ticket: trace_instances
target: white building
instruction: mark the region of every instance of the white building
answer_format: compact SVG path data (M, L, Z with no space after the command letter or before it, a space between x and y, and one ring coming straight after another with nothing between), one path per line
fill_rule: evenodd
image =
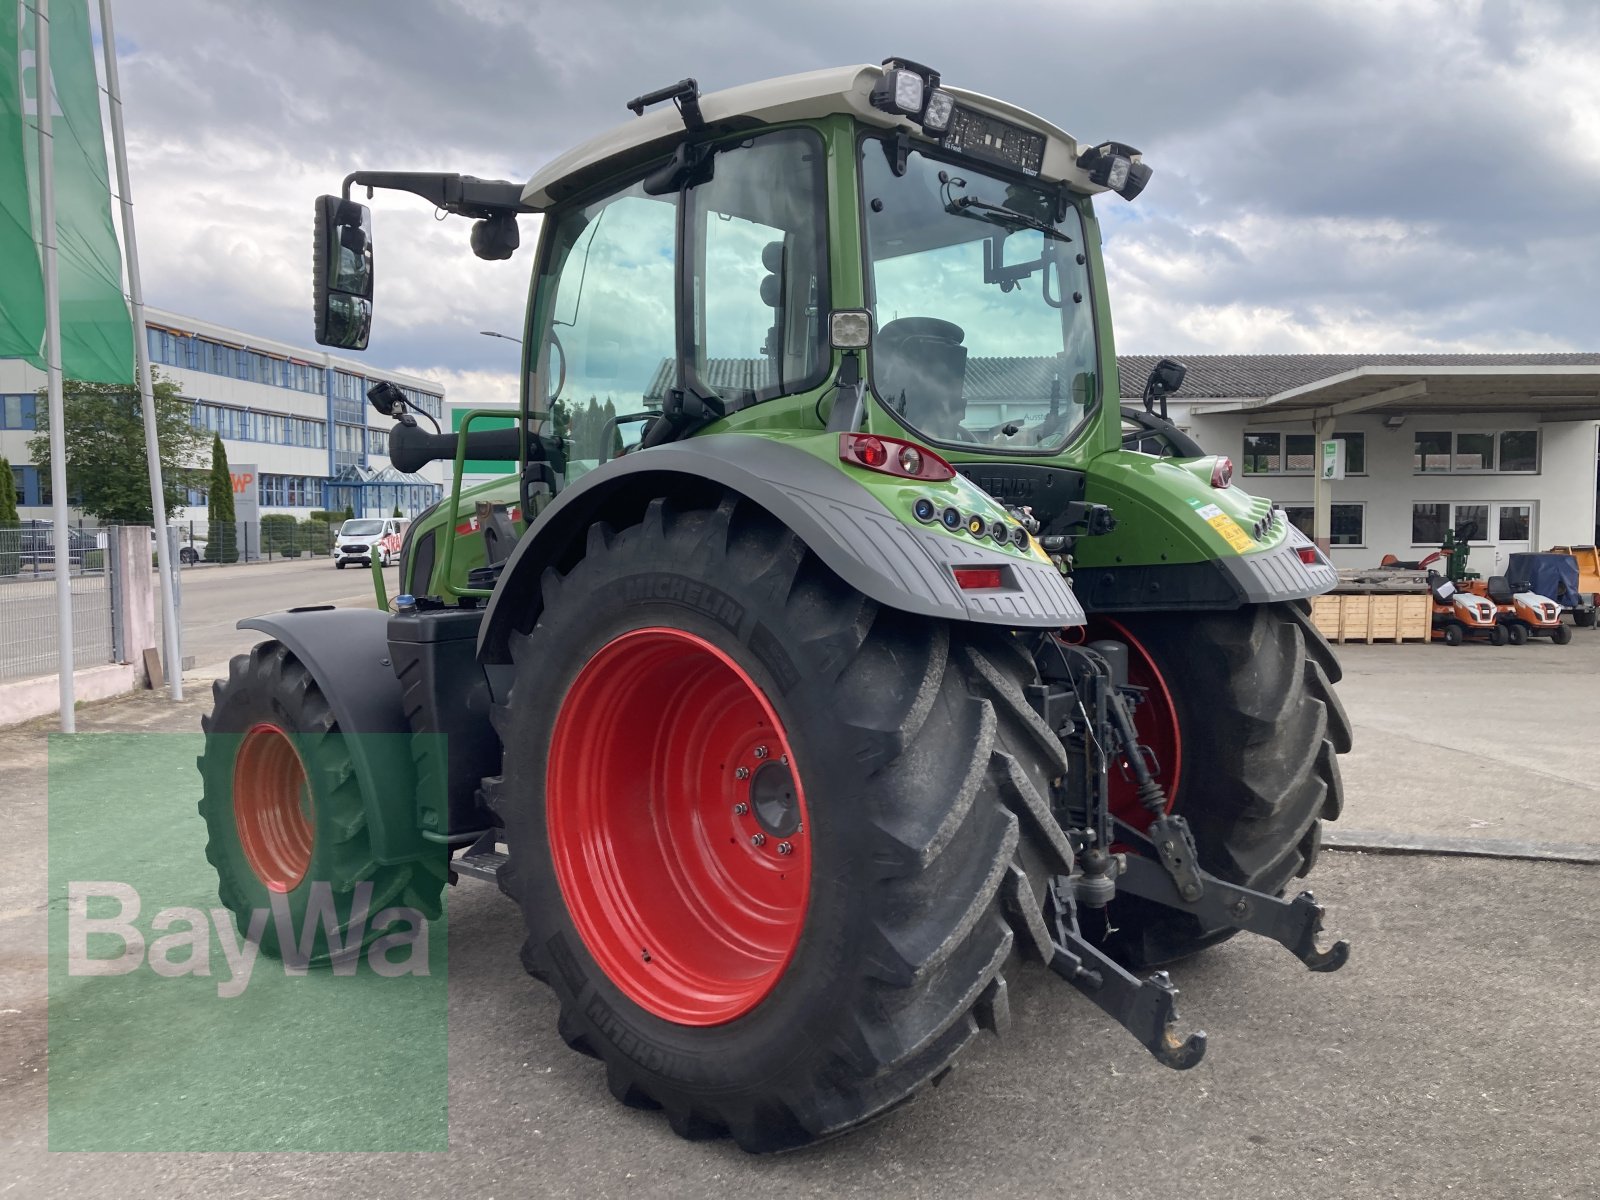
M393 422L375 412L366 401L366 389L379 378L397 383L415 406L442 420L444 387L429 380L392 371L375 371L368 364L255 336L205 321L147 308L150 357L159 374L175 380L193 407L192 420L199 429L220 433L235 477L253 473L260 514L287 513L303 517L311 510L353 507L358 515L388 515L397 506L410 517L441 498L444 468L432 463L419 474L397 473L387 459L387 432ZM0 453L13 464L22 518L50 518L49 467L34 463L26 445L34 435L36 391L46 384L44 373L17 359L0 359ZM207 515L205 493L194 489L179 520L203 522ZM199 464L203 480L209 457Z
M1600 428L1600 353L1558 354L1336 355L1204 355L1183 357L1188 372L1181 391L1169 400L1169 415L1209 452L1231 456L1238 485L1283 504L1296 524L1311 533L1318 426L1346 447L1345 477L1325 485L1331 488L1331 558L1337 567L1374 566L1386 554L1413 561L1438 548L1448 528L1474 545L1468 566L1485 574L1498 573L1510 553L1562 545L1588 545L1596 542L1597 432ZM1125 406L1140 406L1139 395L1157 356L1120 356L1119 371Z

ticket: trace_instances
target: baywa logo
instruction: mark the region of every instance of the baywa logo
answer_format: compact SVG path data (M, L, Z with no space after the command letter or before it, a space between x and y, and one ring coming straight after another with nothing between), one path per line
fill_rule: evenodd
M68 882L68 976L127 976L146 966L159 978L216 977L218 997L228 999L243 995L255 970L265 937L274 945L286 976L304 976L312 965L326 964L336 976L354 976L364 955L371 973L386 978L429 975L429 923L418 909L404 906L386 907L368 919L373 887L371 881L358 883L351 894L348 920L341 919L330 883L312 882L298 929L286 894L271 892L268 909L254 909L241 937L233 912L223 906L206 910L186 906L162 907L141 927L142 898L132 885L111 881ZM103 915L112 900L120 907L113 915ZM102 914L90 916L91 901Z

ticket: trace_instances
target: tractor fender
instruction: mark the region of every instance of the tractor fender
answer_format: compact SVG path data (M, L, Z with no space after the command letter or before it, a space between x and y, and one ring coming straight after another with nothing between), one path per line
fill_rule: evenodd
M414 860L434 847L422 838L416 822L416 782L411 751L411 732L404 710L401 685L391 665L387 631L389 614L382 611L318 606L246 618L236 628L257 630L284 644L307 669L327 700L345 740L363 797L374 856L382 865Z
M540 604L540 581L547 567L570 565L572 551L595 520L636 520L651 500L710 482L745 497L791 529L823 563L849 585L883 606L923 616L1012 627L1053 628L1084 624L1085 614L1061 573L1048 561L1036 561L904 523L886 510L874 493L829 463L808 452L776 440L739 434L712 434L632 453L593 470L563 490L515 547L487 609L479 640L479 657L484 663L506 662L511 631L530 628ZM953 566L1008 567L1009 586L1005 590L965 591L956 584ZM929 483L930 496L949 485Z

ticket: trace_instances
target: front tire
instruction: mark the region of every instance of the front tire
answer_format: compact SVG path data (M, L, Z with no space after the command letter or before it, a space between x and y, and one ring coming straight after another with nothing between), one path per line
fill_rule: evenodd
M538 623L512 640L516 682L495 719L506 748L503 778L489 783L511 855L500 882L521 906L528 932L522 961L558 995L560 1033L572 1048L603 1060L611 1093L626 1105L662 1109L682 1137L732 1135L747 1152L787 1150L848 1130L900 1104L943 1073L980 1028L1001 1029L1008 1020L1006 965L1016 949L1038 958L1050 951L1040 913L1047 876L1069 869L1071 852L1047 808L1048 784L1066 768L1061 746L1028 706L1020 689L1035 678L1030 655L1008 634L916 618L878 607L827 571L794 534L731 495L715 507L678 511L657 499L636 527L592 527L585 556L564 576L547 572Z
M280 642L268 640L230 661L229 678L213 683L214 711L202 719L206 747L198 762L204 785L198 809L208 828L207 857L218 873L220 901L232 912L242 935L261 914L286 903L295 937L304 938L309 962L326 962L332 956L324 928L306 936L307 912L325 887L333 905L335 931L343 943L356 919L364 921L360 937L348 949L358 950L384 931L374 918L392 906L410 907L429 919L439 918L446 871L443 859L381 866L374 861L362 795L343 736L325 697L305 666ZM268 916L261 932L261 948L273 957L284 957L276 919ZM372 885L364 916L354 902L361 884Z
M1511 639L1505 626L1495 625L1489 631L1487 636L1489 642L1492 646L1501 647L1506 646Z
M1332 688L1342 673L1331 647L1296 604L1250 606L1229 612L1126 614L1102 622L1099 634L1130 642L1133 682L1147 686L1147 698L1134 712L1139 735L1156 749L1172 811L1185 817L1194 833L1202 867L1220 878L1274 895L1311 870L1320 850L1321 821L1337 819L1344 796L1336 757L1351 747L1351 726ZM1227 939L1233 931L1205 934L1193 916L1131 895L1120 895L1109 905L1106 949L1127 965L1144 968L1176 960ZM1143 828L1150 816L1118 791L1127 787L1114 777L1111 798L1119 816Z
M1573 637L1572 628L1564 624L1558 624L1551 632L1551 640L1558 645L1565 645L1571 642Z
M1507 626L1510 644L1516 646L1526 645L1530 637L1530 632L1527 626L1518 623Z

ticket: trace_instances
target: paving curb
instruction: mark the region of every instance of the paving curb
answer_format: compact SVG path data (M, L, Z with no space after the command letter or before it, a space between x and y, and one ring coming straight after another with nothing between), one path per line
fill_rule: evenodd
M1325 829L1322 846L1330 850L1402 855L1407 854L1562 862L1600 866L1600 846L1571 843L1558 843L1456 836L1407 834L1365 830L1346 829L1337 831Z

